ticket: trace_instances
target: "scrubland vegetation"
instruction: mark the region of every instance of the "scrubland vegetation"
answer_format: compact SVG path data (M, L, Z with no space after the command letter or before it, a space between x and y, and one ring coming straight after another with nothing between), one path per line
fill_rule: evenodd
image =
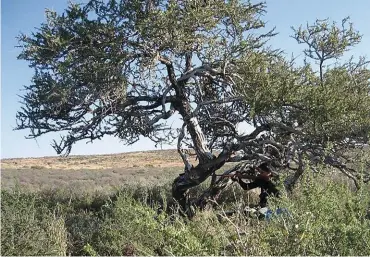
M129 145L146 136L157 145L177 145L176 160L152 158L145 154L135 161L120 156L116 159L81 160L74 158L48 159L46 163L28 162L25 167L18 163L7 164L2 183L1 255L370 255L370 189L370 158L364 155L369 148L370 71L366 57L347 57L347 53L361 42L362 34L356 29L348 16L337 22L322 18L293 25L291 37L302 47L303 53L290 53L288 49L279 49L268 43L278 32L263 19L267 9L266 3L245 1L112 1L90 0L85 4L70 4L62 14L47 9L46 19L32 35L20 34L18 38L21 50L17 59L27 61L34 70L34 76L22 93L22 106L16 115L16 130L27 130L29 139L36 139L48 133L62 134L51 143L57 154L68 156L77 142L94 141L109 135L121 140L123 144ZM266 161L279 172L290 172L291 178L286 184L289 194L270 201L270 209L284 208L288 211L267 219L244 215L244 207L256 202L258 194L243 192L235 185L227 187L230 178L224 176L210 184L211 177L224 171L231 176ZM214 203L198 213L187 212L189 206L204 207L203 203ZM67 160L72 168L66 170L66 163L51 167L61 160ZM248 133L238 129L244 124L254 129ZM122 167L117 159L133 165ZM196 201L187 201L189 191ZM236 211L233 216L225 215L228 210Z
M198 213L192 220L182 217L178 212L170 194L170 181L163 185L132 186L124 185L113 193L96 192L82 193L77 190L52 189L31 192L18 187L3 189L1 195L2 200L1 213L1 255L188 255L370 255L370 219L369 215L370 191L368 185L364 185L359 191L355 191L352 185L345 179L328 179L328 175L319 174L305 176L291 196L284 195L282 199L270 201L272 210L281 207L289 209L289 214L276 215L269 220L243 215L243 209L246 205L257 202L258 195L253 192L246 193L234 184L221 195L219 202L210 209ZM235 210L236 214L232 216L224 215L226 210ZM203 192L205 184L195 190L194 194ZM160 214L159 207L164 210Z

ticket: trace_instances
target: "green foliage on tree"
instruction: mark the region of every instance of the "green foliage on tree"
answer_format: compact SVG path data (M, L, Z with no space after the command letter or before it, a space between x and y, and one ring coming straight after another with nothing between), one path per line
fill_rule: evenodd
M266 43L275 35L274 29L267 31L263 19L266 4L241 1L167 1L163 0L105 1L92 0L83 5L71 4L63 14L47 11L47 19L35 33L18 37L22 51L18 59L27 60L35 71L31 85L27 86L22 108L17 115L18 129L30 129L30 139L51 132L64 132L64 137L53 145L58 153L69 154L74 143L83 140L95 140L107 135L117 136L128 145L138 141L140 136L148 137L158 144L177 141L178 150L184 162L185 170L174 182L174 196L184 207L188 202L186 195L189 189L201 183L223 166L226 161L241 160L245 163L270 162L278 169L287 168L293 172L288 188L293 186L304 171L322 165L330 165L339 169L359 185L358 180L369 181L369 174L352 165L359 162L358 151L352 150L368 145L370 122L369 70L365 58L342 60L343 54L360 42L361 36L346 17L339 25L325 20L317 20L314 24L293 29L293 39L306 46L304 53L306 57L303 64L290 60ZM229 184L227 178L213 179L210 192L217 193ZM248 135L237 133L237 126L244 122L254 126L255 131ZM176 113L181 116L182 128L174 128L166 121ZM199 164L190 164L185 147L195 149ZM227 172L232 173L245 167L239 164ZM217 156L212 150L221 150Z

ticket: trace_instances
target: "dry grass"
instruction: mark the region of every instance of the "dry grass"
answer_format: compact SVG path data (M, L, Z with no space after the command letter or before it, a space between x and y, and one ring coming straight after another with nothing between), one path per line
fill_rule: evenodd
M2 169L53 169L62 170L101 169L131 168L134 167L182 167L183 165L182 161L176 150L159 150L157 151L135 152L118 154L106 155L76 156L70 156L65 158L61 157L26 158L5 159L1 160Z
M288 209L291 215L274 218L268 222L251 218L247 218L243 214L243 207L257 201L258 195L251 192L246 193L235 184L224 191L219 200L220 205L212 211L199 212L192 222L184 221L174 213L157 215L157 205L172 201L169 184L182 170L183 166L180 159L175 151L153 151L147 152L97 156L74 156L66 158L50 158L2 160L2 186L6 189L14 187L16 183L22 185L14 190L2 190L2 202L1 255L67 255L78 256L82 255L119 256L127 254L142 255L293 255L369 255L369 220L365 218L368 207L370 190L364 188L357 193L338 181L333 182L334 174L329 174L330 178L307 173L298 188L290 198L275 199L270 202L273 211L278 206ZM20 189L36 191L49 188L57 188L63 191L45 191L33 194ZM236 214L230 217L221 214L223 209L235 210ZM195 197L204 188L198 187L192 193ZM93 160L96 165L86 167ZM152 183L160 186L149 187ZM105 195L113 190L113 194Z
M175 178L183 170L183 163L176 150L164 150L160 151L136 152L108 155L78 156L70 156L65 158L59 157L28 158L10 159L1 160L2 174L1 184L4 189L12 188L17 184L23 188L28 190L35 191L52 188L65 189L82 192L91 191L109 191L125 184L137 184L144 185L163 184Z

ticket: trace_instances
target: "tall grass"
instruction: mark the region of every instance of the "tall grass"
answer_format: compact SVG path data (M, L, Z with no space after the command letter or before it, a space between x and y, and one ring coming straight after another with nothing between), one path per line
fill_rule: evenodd
M367 213L370 201L370 191L368 186L364 186L360 191L354 192L349 185L341 182L324 181L321 177L310 177L302 182L292 195L269 201L271 209L284 208L288 209L289 213L274 216L269 220L245 217L242 207L257 200L253 195L247 194L234 185L223 193L220 201L212 209L197 213L196 217L190 221L177 214L175 204L171 201L169 185L153 187L127 187L120 189L113 195L109 196L100 194L90 195L67 194L61 191L44 191L37 193L22 192L19 188L12 191L2 191L1 222L1 255L8 255L181 255L370 255L370 221ZM232 216L226 216L224 210L234 209L236 213ZM165 209L158 215L158 207Z

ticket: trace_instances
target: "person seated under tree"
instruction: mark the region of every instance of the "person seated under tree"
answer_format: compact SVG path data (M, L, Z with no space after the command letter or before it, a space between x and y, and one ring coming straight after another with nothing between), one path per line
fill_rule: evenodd
M258 166L254 168L257 174L253 176L251 175L247 175L236 173L232 180L238 182L241 187L245 190L249 190L260 187L261 191L259 196L260 200L259 205L262 208L267 206L268 197L271 196L280 197L280 193L275 184L271 180L273 173L269 167L267 163L263 163ZM241 179L247 179L252 180L252 182L246 183Z

